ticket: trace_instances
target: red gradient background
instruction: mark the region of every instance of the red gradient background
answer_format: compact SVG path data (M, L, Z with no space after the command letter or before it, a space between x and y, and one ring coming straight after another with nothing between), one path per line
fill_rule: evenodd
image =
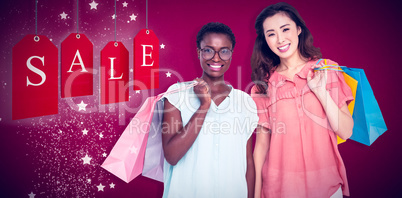
M402 32L400 8L402 4L397 1L388 0L378 1L368 1L358 0L354 1L338 0L329 1L315 0L289 0L288 2L296 8L304 19L314 38L315 46L320 47L324 58L332 59L342 65L364 69L377 99L389 130L369 147L350 140L338 146L347 169L351 198L382 197L402 197L402 132L399 99L402 95L398 79L402 64L401 58ZM153 30L158 37L160 42L166 45L165 49L160 49L160 68L167 71L176 71L186 80L191 80L201 75L201 69L196 52L196 34L203 25L209 22L221 22L231 27L236 37L236 45L231 66L224 78L235 87L250 92L250 59L255 38L254 21L263 8L279 1L231 1L227 0L215 1L209 0L199 1L177 0L149 0L149 28ZM24 135L24 128L39 118L26 119L19 122L11 120L11 48L26 35L34 33L34 1L14 0L7 0L0 3L0 34L3 41L1 46L0 93L0 154L0 190L0 197L26 197L32 190L33 183L38 183L37 173L32 165L40 156L26 154L27 150L36 151L26 142L33 141ZM91 14L96 10L89 10L89 4L93 0L81 0L80 5L82 10L80 18L81 30L94 44L94 68L100 68L100 51L108 41L114 40L112 16L114 1L98 0L97 15ZM38 33L52 38L60 53L60 44L69 34L76 31L75 19L76 1L52 1L40 0L39 13L40 19ZM95 197L162 197L163 184L140 176L129 184L114 178L116 189L103 192L95 192ZM132 40L140 29L145 28L145 0L128 1L129 7L138 17L134 25L122 22L118 23L119 30L117 36L129 50L130 58L130 70L133 65L133 57ZM165 72L161 72L160 88L154 91L160 93L181 78L176 76L171 79L163 78ZM35 192L36 197L54 197L59 196L47 191ZM70 21L61 23L58 15L64 11L71 16ZM94 95L84 99L99 101L98 90L94 90ZM114 124L115 134L121 133L125 126ZM110 30L103 36L98 36L106 25ZM110 150L113 145L108 142L98 141ZM59 108L65 103L59 98ZM94 86L98 89L99 83L96 79ZM86 144L78 140L76 144ZM103 15L107 20L100 20ZM126 119L133 116L131 112ZM116 3L121 6L122 0ZM109 179L115 177L108 174ZM117 141L116 136L111 142ZM70 197L78 195L71 193Z

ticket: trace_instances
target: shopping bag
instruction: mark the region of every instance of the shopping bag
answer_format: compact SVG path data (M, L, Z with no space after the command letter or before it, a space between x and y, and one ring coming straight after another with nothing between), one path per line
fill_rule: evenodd
M128 183L142 173L144 166L144 160L147 146L147 142L151 127L158 129L153 125L158 125L158 123L152 125L152 121L159 122L160 126L162 119L163 102L161 100L164 96L194 87L198 82L188 82L190 83L185 83L186 85L171 91L159 94L159 95L147 98L141 108L130 122L112 149L109 155L101 166L103 168L124 181ZM164 160L163 152L153 152L163 148L162 147L161 134L159 129L151 133L152 134L151 138L153 146L149 146L150 150L148 154L146 169L146 177L154 178L159 181L163 180L163 169L157 167L163 167L163 158ZM160 139L154 139L155 134L160 134ZM156 113L159 118L152 119ZM158 111L154 112L157 106ZM150 160L155 158L160 160Z
M159 95L157 96L147 98L143 105L128 125L112 149L109 155L103 163L101 167L128 183L140 174L142 173L143 167L146 144L149 132L150 124L152 120L154 109L156 103L162 97Z
M337 66L340 68L346 73L358 81L353 116L354 124L353 133L350 139L364 144L369 146L380 136L387 130L387 128L383 117L377 101L363 69L355 68L351 68L343 66Z
M353 116L354 109L355 103L356 93L357 89L358 81L346 73L337 65L328 65L327 63L327 59L324 59L324 66L321 67L316 69L317 70L321 70L328 69L342 72L344 79L346 83L350 88L351 89L354 100L351 101L348 105L348 109L351 115ZM340 144L346 142L346 140L341 139L338 135L337 138L337 143ZM315 64L317 65L322 59L321 59Z
M159 100L155 105L155 107L151 125L150 128L146 147L144 163L142 174L144 176L158 181L163 182L163 171L164 157L162 143L162 134L161 132L162 128L163 114L164 104L163 100Z

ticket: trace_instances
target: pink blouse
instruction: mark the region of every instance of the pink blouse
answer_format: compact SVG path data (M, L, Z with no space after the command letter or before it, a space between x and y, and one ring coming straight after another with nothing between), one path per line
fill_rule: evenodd
M328 121L323 107L316 96L307 85L307 75L317 60L312 60L305 65L300 72L295 75L293 80L274 71L269 80L267 95L256 94L257 90L254 85L251 94L257 106L259 118L259 124L271 130L270 148L262 169L262 197L271 198L299 197L318 198L329 197L341 187L344 195L349 196L349 191L345 167L337 147L337 138ZM341 72L333 71L328 71L326 88L339 108L353 100L351 89L347 85ZM334 62L329 60L329 64L337 64ZM323 60L318 65L323 65Z

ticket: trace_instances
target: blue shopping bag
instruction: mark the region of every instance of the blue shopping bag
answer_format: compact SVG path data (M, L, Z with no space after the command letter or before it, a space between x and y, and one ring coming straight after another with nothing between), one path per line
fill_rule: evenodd
M387 130L387 128L380 109L372 89L370 85L363 69L355 68L351 68L343 66L333 65L324 65L321 67L314 70L329 70L342 71L358 81L354 109L352 117L353 117L354 123L353 133L350 139L364 144L369 146L380 136ZM317 63L321 61L320 59Z
M355 104L353 117L354 123L353 133L350 139L351 139L369 146L381 135L387 130L387 128L379 106L363 69L354 68L342 67L343 71L358 81L358 85L356 95L356 100Z

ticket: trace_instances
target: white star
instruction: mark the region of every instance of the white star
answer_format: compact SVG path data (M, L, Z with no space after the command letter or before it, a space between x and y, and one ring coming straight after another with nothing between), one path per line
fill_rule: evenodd
M163 43L160 45L161 49L165 49L165 45Z
M99 134L100 138L100 139L104 137L102 133Z
M112 182L110 185L110 188L114 188L115 186L114 182L113 184Z
M99 192L100 191L104 191L104 187L106 186L104 186L100 183L101 184L97 186Z
M116 17L115 13L113 16L112 14L112 19L115 19Z
M83 158L80 158L84 161L83 164L90 164L90 160L93 158L91 158L86 154L87 155Z
M29 197L30 198L34 198L36 194L32 194L34 193L32 191L29 195L28 193Z
M101 155L104 157L107 157L107 154L105 152Z
M127 7L128 3L126 2L122 3L123 5L123 7Z
M59 129L59 134L63 133L61 132L63 131Z
M81 110L86 111L86 106L89 104L85 104L82 100L80 104L77 104L79 108L78 112L79 111Z
M171 77L171 73L169 71L166 73L166 77Z
M133 145L130 149L129 147L130 153L132 153L138 154L138 148L137 148Z
M61 19L67 19L67 17L68 13L67 15L64 11L61 15L60 13Z
M135 93L138 94L140 93L140 90L136 90Z
M88 135L88 130L85 128L86 129L82 130L83 135Z
M90 9L97 9L97 6L99 4L94 1L88 5L92 6L91 7Z
M91 179L87 179L87 183L91 183Z
M132 20L136 21L136 18L137 16L133 14L130 16L129 15L131 22Z

